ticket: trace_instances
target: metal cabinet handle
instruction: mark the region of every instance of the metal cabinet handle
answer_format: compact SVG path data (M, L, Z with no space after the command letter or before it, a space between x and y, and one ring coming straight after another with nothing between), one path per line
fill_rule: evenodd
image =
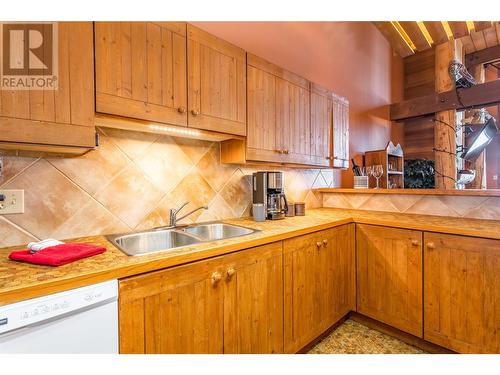
M214 272L211 276L211 280L212 286L216 286L222 278L222 275L218 272Z
M229 268L226 272L226 279L228 280L232 278L232 277L235 273L235 269L233 268Z

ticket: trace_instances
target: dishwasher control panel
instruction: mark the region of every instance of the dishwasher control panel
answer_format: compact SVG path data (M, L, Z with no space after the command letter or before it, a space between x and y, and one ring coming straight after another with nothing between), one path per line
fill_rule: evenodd
M4 333L31 325L69 313L75 313L95 305L117 299L118 295L118 284L117 280L113 280L106 282L46 296L16 303L10 305L0 306L0 334Z

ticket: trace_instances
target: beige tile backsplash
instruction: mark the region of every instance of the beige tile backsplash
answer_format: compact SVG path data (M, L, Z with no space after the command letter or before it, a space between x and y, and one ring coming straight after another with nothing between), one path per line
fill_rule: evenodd
M483 219L496 220L500 220L500 197L466 196L411 195L385 194L332 193L324 193L322 203L323 207L330 207L350 209L370 210L431 215Z
M251 174L260 168L220 164L219 143L170 137L153 134L101 128L101 146L96 150L79 157L65 158L37 158L4 156L4 170L0 182L0 188L25 189L25 214L0 216L0 247L23 244L30 241L50 237L61 239L89 235L107 234L166 225L168 221L168 210L185 201L193 202L185 210L206 204L210 205L208 211L199 211L186 221L206 221L250 215L251 203ZM332 170L284 169L287 198L292 201L305 201L308 207L321 207L321 196L310 189L333 186L334 174Z

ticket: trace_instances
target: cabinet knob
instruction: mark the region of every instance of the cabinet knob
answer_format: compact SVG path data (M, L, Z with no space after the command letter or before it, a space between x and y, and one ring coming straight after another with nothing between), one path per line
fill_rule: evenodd
M316 244L317 248L320 248L322 245L322 243L318 241Z
M435 244L433 242L429 242L428 244L427 242L427 248L430 249L435 249Z
M412 246L419 246L419 244L420 244L418 240L412 240Z
M323 245L327 246L326 245L328 244L328 240L326 239L323 240Z
M226 279L228 279L228 280L232 278L232 277L235 273L235 269L233 268L229 268L226 272Z
M191 112L192 115L195 116L199 115L200 113L198 110L194 109L192 109Z
M278 149L273 150L277 153L282 153L282 150Z
M184 106L180 106L179 108L178 106L178 112L182 114L186 112L186 108Z
M288 149L284 149L286 150L283 150L284 155L285 154L289 154L289 150Z
M216 286L222 278L222 275L218 272L214 272L211 276L211 282L213 286Z

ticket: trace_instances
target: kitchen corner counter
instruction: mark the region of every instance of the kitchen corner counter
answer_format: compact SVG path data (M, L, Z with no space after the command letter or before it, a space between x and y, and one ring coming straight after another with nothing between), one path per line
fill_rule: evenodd
M36 297L112 279L118 279L196 261L237 251L349 223L359 223L471 236L500 239L500 221L452 218L446 217L326 208L308 210L306 216L289 218L283 220L258 223L249 218L226 220L224 222L260 230L250 235L194 245L167 252L134 257L127 256L114 246L102 236L96 236L73 239L73 242L89 243L104 246L108 249L106 253L59 267L40 266L10 261L7 256L11 251L24 248L19 246L0 249L0 305Z

